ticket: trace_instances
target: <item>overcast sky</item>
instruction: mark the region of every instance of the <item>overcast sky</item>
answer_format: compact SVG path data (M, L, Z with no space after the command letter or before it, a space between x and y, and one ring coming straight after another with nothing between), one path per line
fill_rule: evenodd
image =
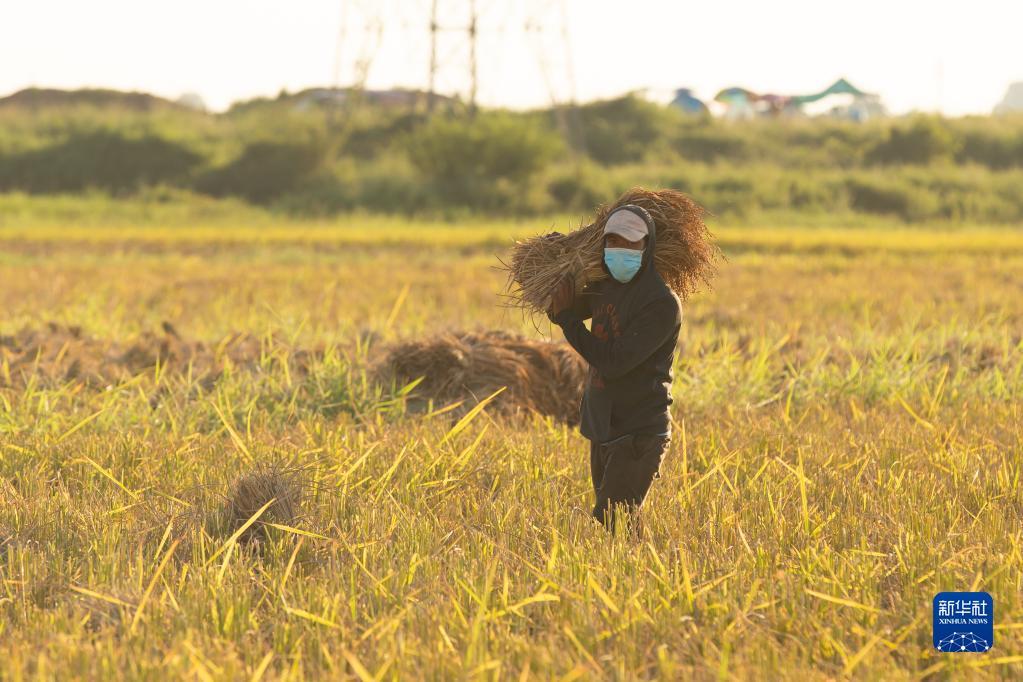
M477 0L480 18L478 48L480 103L527 108L574 97L583 101L647 87L662 95L686 85L705 98L732 84L779 95L817 92L842 75L864 90L879 93L892 112L940 110L947 114L986 113L1002 98L1009 83L1023 80L1023 0L749 0L563 0ZM233 100L311 86L351 83L357 74L356 62L366 58L368 87L426 87L429 69L429 0L173 0L0 0L0 95L28 86L72 88L89 86L148 91L172 98L186 92L198 93L213 109L223 109ZM456 29L468 24L470 0L438 0L440 23L452 28L438 39L438 91L468 92L469 57L465 32Z

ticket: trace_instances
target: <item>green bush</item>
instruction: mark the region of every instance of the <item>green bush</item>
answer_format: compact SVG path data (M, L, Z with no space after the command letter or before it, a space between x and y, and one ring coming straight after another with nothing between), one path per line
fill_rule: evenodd
M750 157L750 149L746 139L736 134L732 131L721 129L714 124L684 129L677 134L672 141L672 147L682 159L710 163L723 159L736 160L742 160Z
M265 142L255 142L247 146L239 157L225 166L213 169L199 178L195 186L199 191L215 196L238 196L254 203L268 203L286 193L299 187L310 178L322 163L324 154L323 146L306 143L300 144Z
M714 214L742 216L756 206L754 185L752 181L744 177L727 176L702 183L698 191L698 200Z
M896 216L908 221L917 221L935 217L940 212L937 200L934 195L905 184L888 179L880 180L870 180L862 178L850 178L846 184L849 195L849 202L852 209L861 212Z
M796 174L787 179L785 195L787 207L799 211L813 211L824 212L844 208L845 202L845 188L839 183L831 182L805 174Z
M885 139L874 146L867 155L868 162L884 164L908 164L925 165L937 161L951 158L956 150L957 144L945 126L935 117L917 117L907 125L897 125L890 128Z
M444 203L487 210L519 210L517 196L526 192L530 182L563 148L560 138L530 118L508 114L482 113L471 119L437 117L411 134L407 141L408 157L415 168L424 176L430 187Z
M806 168L820 167L839 168L851 168L862 165L865 151L882 139L884 131L876 122L865 124L823 119L797 120L791 121L779 121L778 125L762 130L756 139L758 147L764 147L770 142L772 147L769 159L785 159L783 166Z
M931 197L937 206L936 215L942 219L953 221L984 221L1003 222L1018 221L1023 213L1023 193L1020 189L1020 173L1002 173L996 174L984 171L978 167L970 168L956 168L953 172L938 174L922 170L909 176L909 183L925 196Z
M273 203L273 207L291 214L309 217L330 216L357 208L360 204L355 193L355 188L341 181L334 173L324 170L312 174L290 190L279 195Z
M668 139L675 125L682 120L682 115L670 109L645 101L633 96L588 104L578 108L578 118L584 148L588 155L599 163L611 165L627 163L640 160L660 143Z
M576 163L562 168L552 175L547 184L547 192L553 201L555 210L574 210L589 211L599 204L611 201L617 194L613 181L603 169L588 163Z
M342 150L345 155L364 160L377 158L389 152L397 141L410 134L427 121L422 114L410 113L396 116L374 117L370 120L357 122L344 141Z
M18 190L35 193L77 192L89 189L100 189L115 193L127 193L149 185L179 183L202 160L200 156L184 146L150 135L132 139L110 131L98 131L72 137L59 144L0 157L0 191Z
M1023 167L1023 132L1008 132L981 130L973 130L965 133L962 139L962 143L956 158L959 163L979 163L994 169L1005 169L1015 167Z
M275 208L297 215L310 216L325 216L353 210L366 210L380 213L410 215L437 215L445 210L444 202L428 189L422 178L406 159L399 157L388 157L370 162L345 159L329 168L319 170L296 187L280 197L274 204Z
M990 197L991 203L1001 208L996 214L992 212L989 220L1000 222L1012 222L1018 224L1023 221L1023 171L1014 171L1010 173L999 174L997 178L992 178L988 185L987 191L979 196Z
M387 213L400 213L410 215L425 213L432 213L443 208L444 201L430 190L429 186L406 157L387 157L368 164L357 163L348 166L344 175L345 182L353 187L358 205L371 211Z

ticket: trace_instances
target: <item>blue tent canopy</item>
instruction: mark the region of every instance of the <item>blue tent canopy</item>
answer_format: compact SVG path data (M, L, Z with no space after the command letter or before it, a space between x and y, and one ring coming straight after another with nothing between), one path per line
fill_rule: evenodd
M691 89L687 88L681 88L676 90L675 96L671 103L671 105L679 108L688 113L699 114L706 112L708 107L699 99L693 95Z

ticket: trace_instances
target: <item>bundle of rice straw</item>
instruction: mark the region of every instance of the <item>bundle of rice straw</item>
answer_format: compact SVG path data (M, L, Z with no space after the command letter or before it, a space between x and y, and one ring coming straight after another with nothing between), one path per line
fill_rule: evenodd
M412 395L414 406L431 400L436 408L463 400L460 411L464 411L501 388L506 387L489 409L505 414L535 412L571 424L578 422L580 401L587 369L584 361L566 344L535 340L498 331L472 333L448 333L429 339L406 342L391 347L376 370L379 379L392 380L401 386L423 376Z
M637 187L626 192L613 204L598 207L592 223L566 235L542 236L515 243L509 263L501 263L509 272L507 293L512 305L542 313L550 306L550 295L554 287L567 275L573 276L577 290L586 284L608 277L602 266L603 254L603 227L610 213L621 205L634 204L646 209L654 220L657 232L656 239L655 266L667 285L684 300L702 284L708 285L716 272L716 262L721 253L704 222L705 210L684 193L672 189L652 190Z
M267 522L292 526L299 525L302 514L302 505L307 484L299 469L285 466L282 462L259 462L251 469L235 479L222 514L226 523L226 532L233 533L238 530L265 506L270 504L259 518L259 523L248 528L238 539L244 543L265 535Z

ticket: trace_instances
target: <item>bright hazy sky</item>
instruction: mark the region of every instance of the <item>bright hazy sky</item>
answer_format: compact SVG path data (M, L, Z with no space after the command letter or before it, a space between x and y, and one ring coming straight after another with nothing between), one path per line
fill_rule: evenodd
M479 0L479 100L482 104L527 107L568 100L573 89L581 101L648 87L663 97L679 86L691 86L704 99L731 85L780 94L815 93L842 75L864 90L879 93L892 112L943 110L945 114L986 113L1002 98L1010 81L1023 80L1023 0L563 0ZM197 92L213 109L223 109L233 100L335 82L335 64L340 62L339 83L351 84L359 56L370 55L368 87L425 87L427 81L429 0L0 0L0 95L28 86L72 88L88 86L147 91L173 98L185 92ZM468 57L463 34L449 32L439 39L438 91L467 93ZM469 0L438 0L441 23L462 26L468 21ZM384 26L377 42L366 29L376 15ZM526 31L528 17L540 17L543 31ZM561 34L563 5L569 40Z

